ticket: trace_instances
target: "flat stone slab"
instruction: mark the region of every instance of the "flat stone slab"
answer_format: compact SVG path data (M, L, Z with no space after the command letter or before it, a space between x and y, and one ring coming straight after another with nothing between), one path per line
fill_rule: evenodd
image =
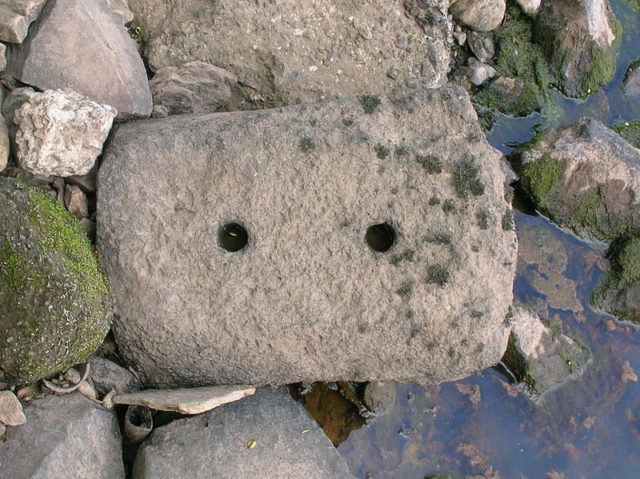
M255 388L248 386L215 386L211 387L204 387L184 389L162 390L147 390L136 392L116 395L113 399L114 404L122 404L144 406L157 410L178 412L184 414L199 414L218 407L227 403L237 401L251 395L255 392Z
M509 331L503 322L511 302L517 243L505 194L499 153L486 143L467 93L457 86L389 96L370 96L253 112L182 116L118 126L106 150L99 175L98 244L116 304L115 336L124 358L137 369L143 383L159 388L216 384L286 384L299 381L340 380L433 383L461 378L498 362L506 347Z
M242 401L230 404L198 416L174 421L166 426L155 429L149 439L142 444L135 461L133 473L133 479L158 479L183 477L187 470L189 478L198 479L216 478L229 479L257 477L267 479L353 479L344 460L315 421L308 415L303 406L295 401L286 393L265 389L259 391L253 396Z

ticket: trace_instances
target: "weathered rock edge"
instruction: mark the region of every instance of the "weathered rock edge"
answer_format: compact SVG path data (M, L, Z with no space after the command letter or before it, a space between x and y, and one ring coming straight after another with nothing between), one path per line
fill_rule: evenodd
M98 243L115 299L117 315L113 329L122 353L151 387L196 386L210 384L278 384L318 380L367 380L433 383L461 378L498 362L506 347L509 330L503 322L511 302L517 243L511 224L499 154L485 141L467 93L457 86L404 94L364 97L254 112L180 116L119 126L106 149L99 178ZM241 222L249 232L249 245L239 253L230 253L217 246L218 229L229 221ZM394 247L385 254L373 252L364 241L366 227L387 221L395 226L398 236Z

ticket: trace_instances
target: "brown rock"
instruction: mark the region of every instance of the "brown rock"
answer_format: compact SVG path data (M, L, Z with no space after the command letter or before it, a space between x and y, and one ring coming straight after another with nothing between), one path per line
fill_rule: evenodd
M65 196L64 200L66 208L77 218L81 219L89 216L88 205L86 196L80 187L73 185L67 185L65 189Z
M0 422L8 426L19 426L25 424L26 420L21 403L13 392L9 391L0 391Z
M506 0L453 0L450 5L449 9L455 20L477 31L490 31L499 26L504 16L506 8Z

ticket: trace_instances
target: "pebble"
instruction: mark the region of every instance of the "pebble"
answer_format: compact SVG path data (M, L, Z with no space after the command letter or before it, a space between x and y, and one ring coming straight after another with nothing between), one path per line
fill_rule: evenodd
M0 422L8 426L19 426L26 423L26 419L20 402L14 393L10 391L0 391Z

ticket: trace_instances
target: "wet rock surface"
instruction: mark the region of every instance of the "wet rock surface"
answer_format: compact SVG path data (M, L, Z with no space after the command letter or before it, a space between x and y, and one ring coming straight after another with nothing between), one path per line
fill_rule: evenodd
M180 477L186 470L193 479L213 477L225 478L252 477L291 479L296 478L331 478L340 479L352 477L344 461L314 420L308 416L303 407L286 394L263 388L253 396L195 417L175 421L168 425L155 429L149 439L143 443L138 453L134 468L133 479Z
M496 363L506 346L508 331L503 321L511 300L516 248L515 233L504 226L503 216L510 213L504 194L500 155L485 142L467 95L459 88L452 87L404 95L373 96L256 112L171 117L119 126L106 152L100 174L98 242L119 313L113 329L122 354L141 375L142 381L155 387L230 384L287 383L318 380L390 380L429 383L459 378Z
M615 57L618 49L621 32L619 24L608 7L608 2L601 0L584 1L578 0L548 0L543 2L535 23L536 40L543 46L555 78L555 82L561 91L568 96L582 98L601 89L613 76L615 68Z
M154 107L165 107L168 114L203 113L210 113L218 111L231 111L236 110L241 97L236 77L228 71L203 62L195 61L176 67L163 67L156 72L150 83L153 99Z
M48 396L43 399L33 401L24 407L27 423L21 427L8 429L0 451L0 467L3 477L18 479L25 479L39 477L46 478L81 477L101 479L124 479L125 475L122 460L121 439L117 419L114 413L94 404L78 393L62 396Z
M117 110L119 119L146 117L151 113L152 101L145 69L135 44L124 27L103 0L86 0L79 6L75 0L49 0L24 44L10 45L7 50L8 66L7 73L17 80L42 90L70 88L100 104L110 105ZM76 52L82 52L80 58Z
M513 157L524 186L534 200L538 208L560 225L568 227L585 237L609 242L623 235L637 235L640 222L640 151L597 120L584 118L574 125L550 130Z
M196 60L206 62L230 71L246 86L247 108L258 108L364 94L387 92L407 86L431 87L444 85L449 67L450 24L446 16L446 2L442 0L417 1L379 0L356 4L349 0L325 0L301 3L296 0L264 3L259 9L231 0L221 0L212 8L210 0L190 0L175 4L153 0L130 0L129 5L142 25L148 40L146 52L152 70Z
M34 381L84 361L98 346L108 331L110 317L108 293L104 279L100 273L86 238L73 217L51 198L47 193L6 178L0 178L0 304L0 362L4 371L18 379Z
M496 28L502 20L506 9L506 0L452 0L449 10L457 21L477 31L490 31Z
M0 0L0 41L19 43L22 42L27 35L29 25L37 18L47 0Z
M108 105L101 105L71 90L50 90L40 93L24 91L24 103L14 112L13 121L18 128L15 137L17 160L21 167L30 173L47 176L52 175L61 176L84 175L90 171L101 152L116 113L115 109Z

